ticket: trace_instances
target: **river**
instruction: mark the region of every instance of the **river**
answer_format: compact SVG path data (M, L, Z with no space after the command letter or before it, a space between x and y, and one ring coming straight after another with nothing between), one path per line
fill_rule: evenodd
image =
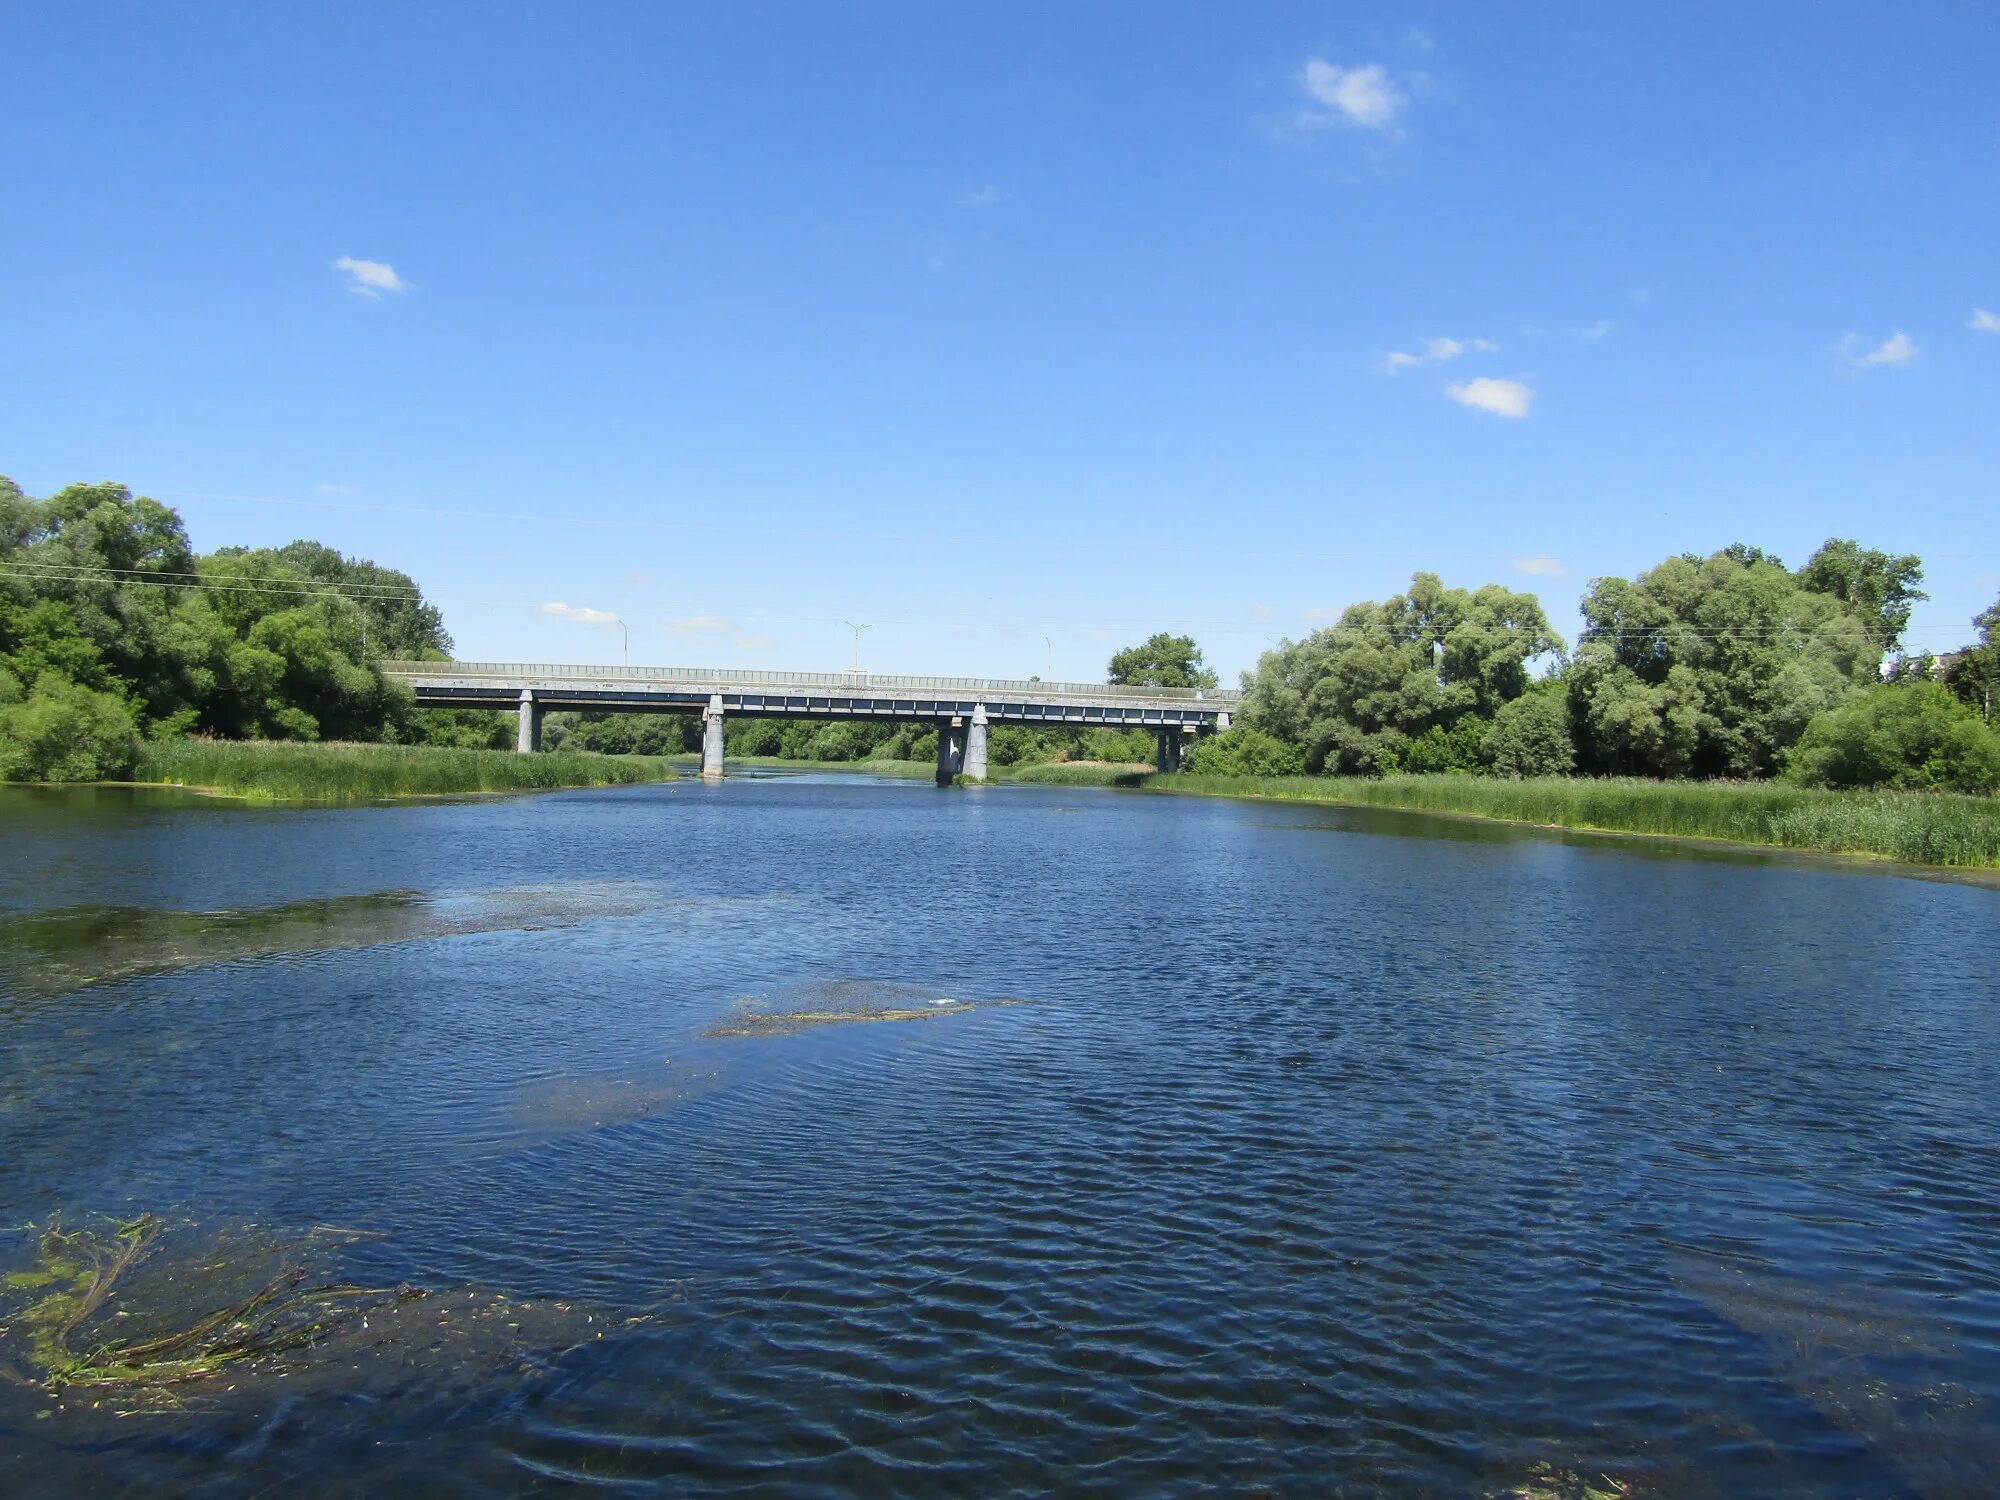
M347 1331L337 1362L303 1349L150 1398L0 1383L0 1467L7 1495L462 1495L504 1493L899 1495L1519 1494L1961 1496L2000 1492L2000 891L1893 870L1553 834L1410 815L1033 787L957 789L839 777L780 777L333 810L262 809L150 792L0 790L0 1251L13 1268L17 1370L38 1226L158 1217L148 1262L263 1238L304 1245L355 1285L430 1292ZM155 1270L155 1294L199 1302L188 1281ZM102 1317L141 1300L143 1260Z

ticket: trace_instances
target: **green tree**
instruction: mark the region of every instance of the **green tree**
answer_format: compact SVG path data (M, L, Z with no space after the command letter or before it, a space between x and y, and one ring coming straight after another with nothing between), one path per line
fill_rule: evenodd
M1108 677L1110 684L1187 689L1214 689L1217 685L1217 675L1204 665L1202 654L1192 637L1155 633L1144 644L1120 650L1110 659Z
M1492 771L1499 776L1520 778L1571 774L1575 767L1574 742L1567 695L1561 682L1553 680L1498 708L1484 746Z
M1940 682L1914 681L1881 685L1813 719L1789 757L1785 775L1804 784L1837 787L1916 787L1987 793L2000 788L2000 736Z
M1297 747L1262 731L1246 726L1236 726L1219 733L1197 738L1187 756L1186 769L1201 774L1239 776L1273 776L1302 774L1305 759Z
M44 675L25 696L20 698L18 680L0 672L0 781L91 781L128 777L138 753L138 736L130 709L119 697L70 682L53 673Z
M1867 620L1871 639L1886 652L1897 652L1913 606L1929 596L1916 586L1923 580L1921 559L1913 555L1893 556L1878 550L1864 548L1855 540L1832 538L1824 543L1797 575L1805 588L1834 596Z
M1246 682L1243 722L1299 747L1309 770L1369 774L1401 764L1408 745L1435 729L1448 733L1467 715L1485 719L1528 689L1530 661L1561 649L1536 597L1490 584L1473 591L1446 587L1436 574L1417 573L1407 594L1348 607L1336 624L1266 653Z
M1812 717L1876 680L1882 656L1875 617L1831 593L1809 589L1780 562L1740 549L1703 558L1673 557L1635 579L1595 579L1581 605L1587 623L1568 676L1585 770L1639 775L1760 777L1772 774Z

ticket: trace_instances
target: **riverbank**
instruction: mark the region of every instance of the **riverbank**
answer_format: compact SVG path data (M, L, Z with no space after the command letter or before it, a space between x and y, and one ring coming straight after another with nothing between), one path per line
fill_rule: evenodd
M560 752L525 755L499 750L347 743L181 740L145 743L131 779L137 783L170 785L252 800L285 801L343 801L588 787L675 779L675 771L665 758Z
M1579 830L1719 841L1886 859L1913 864L1990 869L2000 867L2000 800L1941 793L1884 791L1839 792L1769 783L1663 782L1629 778L1545 778L1514 780L1446 775L1398 776L1379 779L1320 777L1232 777L1181 773L1169 776L1107 777L1093 784L1129 786L1169 794L1407 809Z
M773 769L798 772L831 772L870 775L908 779L929 779L935 776L935 765L929 761L882 759L847 761L792 759L775 756L729 756L724 761L724 771L748 769ZM698 772L701 762L700 755L682 753L669 758L680 772Z

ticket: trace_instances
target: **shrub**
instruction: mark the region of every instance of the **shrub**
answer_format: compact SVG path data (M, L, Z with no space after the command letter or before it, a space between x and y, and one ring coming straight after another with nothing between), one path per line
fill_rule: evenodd
M1486 738L1485 750L1494 774L1517 778L1569 774L1575 767L1574 741L1567 698L1560 690L1536 690L1500 706Z
M1943 685L1930 680L1881 685L1840 707L1815 716L1790 754L1785 775L1796 782L1837 788L1892 787L1991 792L2000 787L2000 737Z
M122 698L85 687L45 672L22 701L0 706L0 780L89 781L120 778L129 774L138 756L139 742L133 714Z
M1239 776L1252 775L1297 775L1304 771L1304 757L1299 749L1271 735L1247 726L1238 726L1214 735L1198 739L1187 757L1186 770L1199 774Z

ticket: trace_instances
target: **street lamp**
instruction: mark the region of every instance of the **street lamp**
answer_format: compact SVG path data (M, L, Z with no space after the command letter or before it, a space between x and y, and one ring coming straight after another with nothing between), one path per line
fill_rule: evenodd
M854 633L853 646L853 670L858 676L861 671L859 660L859 646L861 633L869 628L873 628L874 622L858 624L854 622L842 620L842 623L848 626Z

